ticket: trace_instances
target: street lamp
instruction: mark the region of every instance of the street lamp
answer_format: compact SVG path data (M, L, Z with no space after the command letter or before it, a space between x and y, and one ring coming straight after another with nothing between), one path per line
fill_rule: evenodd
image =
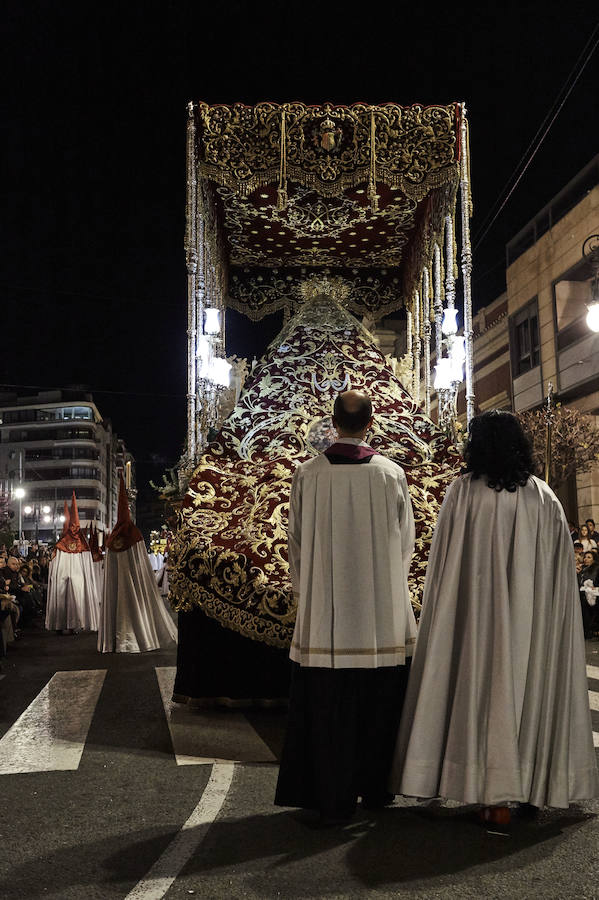
M50 524L53 520L51 507L46 504L42 505L36 504L33 505L27 504L23 509L25 516L34 516L35 535L34 539L37 544L39 537L39 529L40 519L46 525ZM64 521L64 516L61 516L62 520Z
M586 320L587 325L592 332L599 332L599 234L593 234L587 238L583 244L582 251L583 259L588 259L592 268L593 272L591 283L591 300L588 306L588 310Z
M448 307L443 311L442 332L445 337L441 343L447 350L447 356L440 356L435 367L435 375L433 387L437 393L438 401L438 424L455 438L455 425L457 414L457 398L460 384L464 379L464 365L466 356L465 339L464 335L458 335L457 310L453 307Z

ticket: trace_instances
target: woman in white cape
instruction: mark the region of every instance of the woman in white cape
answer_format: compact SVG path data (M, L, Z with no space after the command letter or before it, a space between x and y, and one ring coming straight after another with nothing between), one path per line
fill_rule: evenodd
M533 467L530 447L518 421L511 413L492 411L472 420L466 454L466 473L450 485L441 508L431 548L418 635L390 781L391 791L417 797L440 797L483 806L483 819L504 823L509 821L509 803L516 801L538 807L566 807L573 801L597 797L598 785L587 689L584 640L572 543L562 506L549 487L531 474Z

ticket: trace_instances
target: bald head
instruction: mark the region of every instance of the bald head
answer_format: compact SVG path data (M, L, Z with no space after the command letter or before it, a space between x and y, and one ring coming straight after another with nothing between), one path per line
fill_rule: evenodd
M363 391L351 390L346 392L339 394L334 403L333 423L337 430L340 437L362 437L372 422L372 406L370 398Z

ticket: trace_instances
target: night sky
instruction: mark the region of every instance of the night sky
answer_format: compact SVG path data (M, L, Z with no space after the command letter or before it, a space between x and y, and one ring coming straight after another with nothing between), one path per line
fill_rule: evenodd
M137 458L140 488L178 458L185 438L186 344L186 276L183 250L186 101L255 103L259 101L444 103L464 99L470 119L474 213L472 228L474 239L570 74L597 22L596 3L480 4L474 17L461 4L449 4L440 16L430 4L374 3L353 7L344 2L133 2L8 1L2 11L5 110L2 120L2 150L7 161L2 182L3 254L0 282L3 316L3 384L49 388L84 382ZM505 287L505 243L597 153L597 80L599 56L595 52L521 183L474 255L473 288L475 307L491 302ZM264 348L277 325L267 319L253 327L233 316L228 331L229 351L248 356Z

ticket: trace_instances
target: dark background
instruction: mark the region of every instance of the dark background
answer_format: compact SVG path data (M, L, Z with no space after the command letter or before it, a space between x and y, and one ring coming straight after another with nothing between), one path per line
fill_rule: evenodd
M2 150L7 164L1 190L4 230L0 294L2 306L2 384L48 388L83 382L89 386L99 407L136 456L142 498L151 494L146 483L179 457L186 431L186 277L183 251L186 102L191 99L211 102L258 101L442 103L464 99L470 119L475 245L483 223L573 69L597 22L596 3L479 5L473 12L456 3L439 13L433 5L393 3L233 2L64 2L13 2L3 4L4 56ZM597 153L597 53L588 64L523 179L474 255L473 292L475 308L490 302L505 288L505 243ZM253 325L233 315L228 326L229 351L249 356L263 349L276 327L274 320Z

